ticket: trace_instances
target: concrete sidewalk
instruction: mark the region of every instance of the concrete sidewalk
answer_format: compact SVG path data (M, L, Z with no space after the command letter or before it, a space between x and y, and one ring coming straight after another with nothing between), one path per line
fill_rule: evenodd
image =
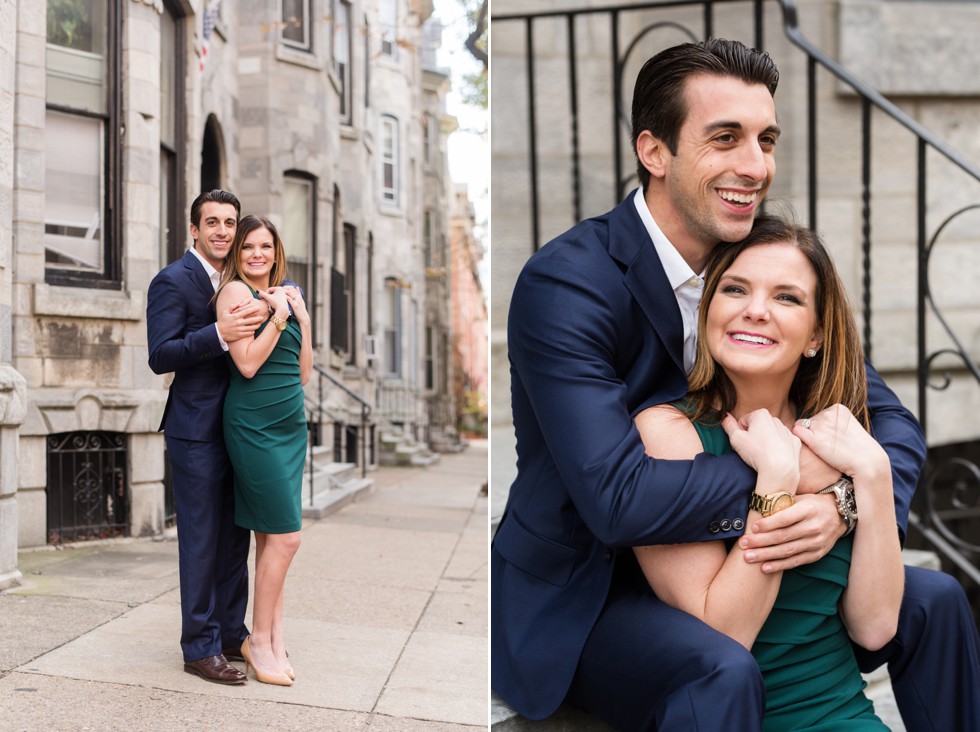
M0 730L230 730L389 730L401 732L486 729L488 723L487 676L487 497L480 492L487 479L487 445L483 440L426 468L383 468L373 473L374 490L320 521L304 521L302 544L286 582L286 637L297 679L292 688L274 687L251 679L243 686L216 686L184 672L179 645L180 623L176 540L127 540L24 552L18 558L24 584L0 595Z

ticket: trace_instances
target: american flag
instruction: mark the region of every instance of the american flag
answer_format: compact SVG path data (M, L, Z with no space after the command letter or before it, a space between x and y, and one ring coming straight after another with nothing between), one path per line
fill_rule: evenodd
M209 40L211 36L219 13L221 0L210 0L203 15L203 19L202 40L200 46L200 71L203 72L206 64L208 52Z

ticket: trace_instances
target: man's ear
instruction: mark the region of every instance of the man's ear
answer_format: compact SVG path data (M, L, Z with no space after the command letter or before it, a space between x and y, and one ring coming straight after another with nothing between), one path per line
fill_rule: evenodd
M199 229L195 224L191 223L189 225L189 229L192 240L196 243L199 235Z
M647 129L638 135L636 146L638 159L653 178L661 178L665 176L670 153L664 142L654 136Z

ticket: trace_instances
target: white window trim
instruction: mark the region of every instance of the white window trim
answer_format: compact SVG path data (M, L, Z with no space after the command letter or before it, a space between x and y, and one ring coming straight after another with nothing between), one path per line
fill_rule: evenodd
M280 27L279 32L279 40L281 44L291 49L307 53L313 53L313 37L311 19L311 0L302 0L304 7L303 30L304 34L304 42L301 43L284 37L283 32L285 27ZM283 7L283 0L279 0L278 6L279 6L278 18L282 21Z
M400 207L400 132L398 119L392 115L386 115L381 116L382 127L381 132L380 159L381 166L380 175L381 200L384 205L396 208ZM392 187L387 187L385 183L385 168L389 163L392 167ZM386 147L387 131L390 126L392 133L391 157L388 157Z

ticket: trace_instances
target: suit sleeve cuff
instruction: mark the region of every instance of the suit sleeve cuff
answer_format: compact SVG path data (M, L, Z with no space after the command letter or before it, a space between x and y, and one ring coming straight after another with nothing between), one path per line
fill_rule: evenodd
M215 331L219 341L221 347L223 351L227 352L230 349L227 343L221 336L216 323L215 324Z

